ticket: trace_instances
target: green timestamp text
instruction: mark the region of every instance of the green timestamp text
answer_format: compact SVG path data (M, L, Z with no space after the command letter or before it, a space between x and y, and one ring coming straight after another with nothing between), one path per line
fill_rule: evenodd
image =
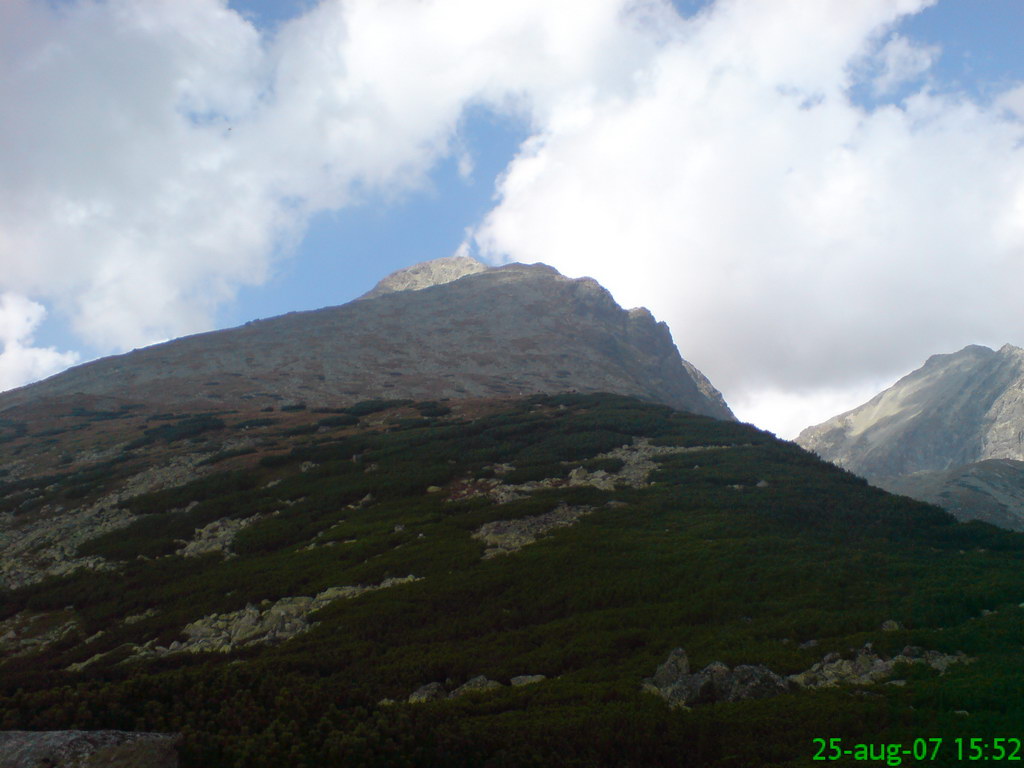
M817 748L813 761L832 761L846 759L884 763L888 766L900 766L904 760L927 762L955 754L958 761L1017 762L1022 760L1021 739L1016 737L998 738L955 738L944 742L943 737L916 738L911 743L844 743L843 738L815 738L811 740Z

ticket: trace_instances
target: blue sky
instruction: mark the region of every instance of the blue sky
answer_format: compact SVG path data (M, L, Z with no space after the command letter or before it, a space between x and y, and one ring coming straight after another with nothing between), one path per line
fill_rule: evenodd
M820 2L582 0L557 5L533 0L491 6L467 0L305 1L12 0L0 7L0 93L18 106L0 130L0 258L0 388L26 383L77 362L184 334L350 301L393 270L464 248L489 262L545 260L570 276L593 275L625 306L645 305L669 323L681 352L708 375L741 417L786 436L860 402L931 355L972 343L1024 345L1016 287L1024 274L1024 53L1024 4L1018 0L824 0Z
M295 257L280 263L274 277L263 285L241 291L237 301L224 307L218 323L223 326L237 325L254 318L342 303L366 292L385 274L423 260L453 253L463 241L466 228L480 221L494 203L495 181L530 132L524 122L476 109L465 119L460 132L475 162L471 178L459 177L457 158L446 158L430 175L429 187L391 202L373 199L355 208L316 215ZM901 21L896 30L921 43L942 48L933 68L937 86L985 100L1011 83L1024 81L1024 3L1019 0L943 1ZM313 4L307 0L232 0L231 7L249 17L267 33ZM687 17L709 5L708 0L679 0L672 4ZM880 100L865 92L855 95L874 107Z

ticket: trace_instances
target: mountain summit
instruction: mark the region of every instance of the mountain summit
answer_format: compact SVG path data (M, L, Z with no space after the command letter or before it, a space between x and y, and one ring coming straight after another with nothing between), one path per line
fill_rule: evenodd
M1008 344L996 351L983 346L971 345L955 353L931 356L921 367L859 407L802 431L796 443L884 488L944 506L959 517L985 519L1005 527L1024 530L1024 350Z
M451 282L465 276L485 271L487 267L477 260L467 256L450 256L419 263L410 267L399 270L382 279L373 289L359 298L368 299L389 293L422 289Z
M931 356L920 369L912 372L862 406L804 430L797 439L798 444L868 478L911 474L918 471L940 470L987 459L1024 460L1024 350L1007 344L997 351L972 344L956 353Z
M389 276L361 298L345 305L251 322L242 327L191 336L78 366L48 379L0 396L0 411L59 398L110 399L116 402L198 408L257 407L275 405L345 406L369 398L427 399L602 391L635 396L704 415L734 419L722 396L697 369L681 358L665 323L657 322L646 309L623 310L603 287L590 278L568 279L549 266L514 264L491 269L468 257L452 257L419 264Z

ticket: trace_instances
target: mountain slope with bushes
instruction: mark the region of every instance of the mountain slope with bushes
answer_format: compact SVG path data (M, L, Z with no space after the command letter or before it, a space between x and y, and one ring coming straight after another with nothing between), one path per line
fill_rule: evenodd
M566 394L439 401L367 401L342 407L170 412L70 405L7 435L10 472L0 490L6 529L6 589L0 602L0 727L9 730L106 729L181 733L182 766L730 766L811 764L823 738L877 744L944 739L935 765L957 765L955 739L1017 737L1024 670L1024 539L981 523L961 524L938 508L893 495L750 426L701 416L615 394ZM744 696L732 682L762 667L772 675L771 697ZM647 680L702 687L693 697L658 695ZM80 535L46 538L72 517Z

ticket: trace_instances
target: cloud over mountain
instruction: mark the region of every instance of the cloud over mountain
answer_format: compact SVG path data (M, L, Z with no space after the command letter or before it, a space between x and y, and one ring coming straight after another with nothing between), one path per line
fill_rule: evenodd
M899 20L930 5L926 0L719 1L687 19L664 0L602 0L484 4L465 0L323 1L268 34L218 0L67 2L12 0L0 6L0 96L11 108L0 126L0 289L69 317L82 340L99 351L114 351L212 327L216 311L242 286L262 283L299 242L312 214L353 205L373 194L387 201L424 189L438 161L463 151L460 133L468 108L524 119L531 134L499 180L497 205L470 237L479 253L490 260L545 261L571 276L593 275L625 305L644 304L669 322L683 351L724 390L742 418L760 418L759 404L849 398L846 387L869 387L932 350L1012 337L1021 326L1016 295L1024 247L1024 163L1019 88L984 103L934 87L928 69L941 53L897 34Z

